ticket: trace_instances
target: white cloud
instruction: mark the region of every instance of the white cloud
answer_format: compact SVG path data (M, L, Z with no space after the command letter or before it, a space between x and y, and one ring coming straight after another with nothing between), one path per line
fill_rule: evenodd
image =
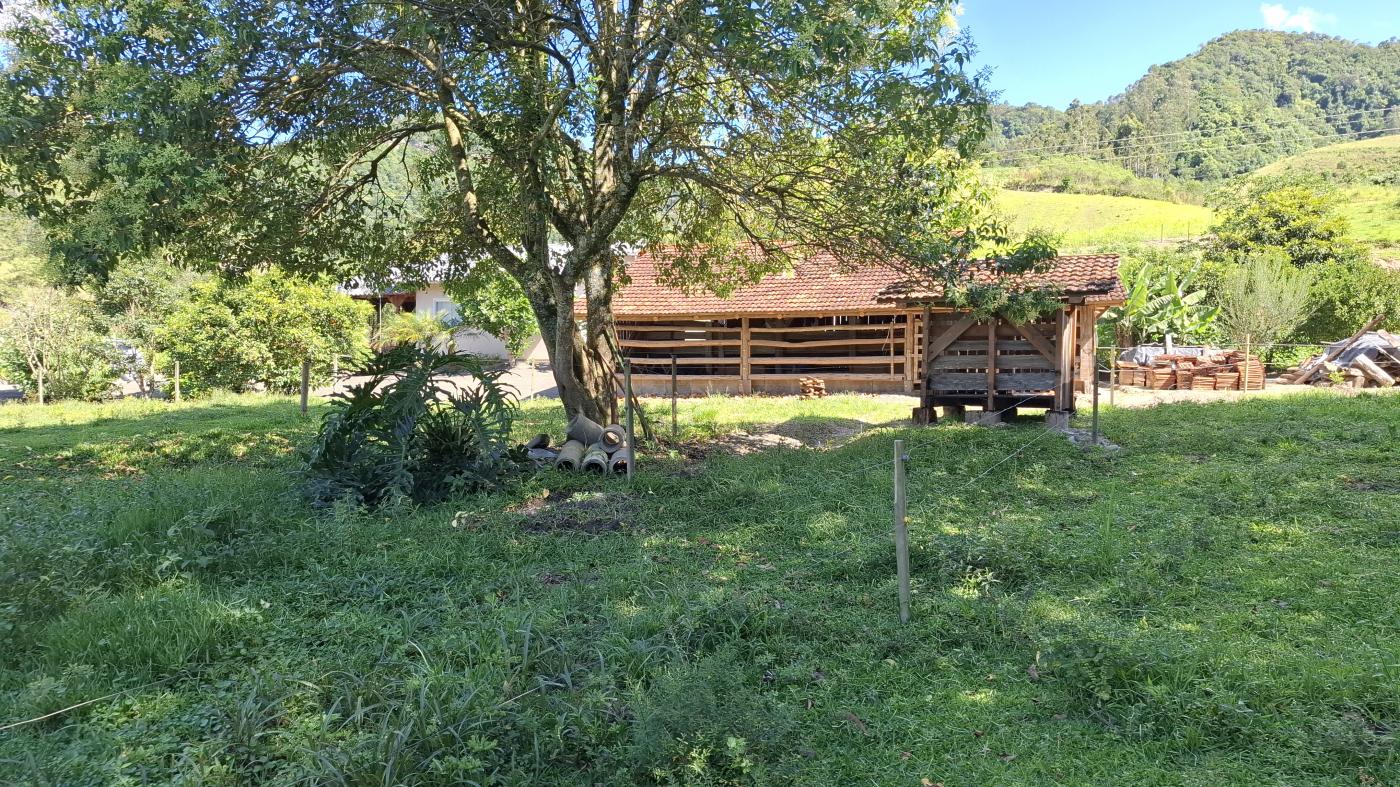
M1335 15L1321 12L1309 7L1301 6L1295 11L1291 11L1282 4L1272 3L1262 3L1259 8L1266 27L1276 30L1296 30L1304 32L1315 32L1320 26L1334 24L1337 20Z

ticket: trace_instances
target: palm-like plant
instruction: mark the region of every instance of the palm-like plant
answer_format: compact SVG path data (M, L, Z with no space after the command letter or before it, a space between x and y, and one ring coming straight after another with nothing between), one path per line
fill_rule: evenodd
M515 391L500 379L505 370L487 370L475 356L443 352L414 345L402 345L377 355L362 372L365 380L336 395L332 411L326 415L308 457L312 496L321 504L344 498L370 507L395 500L434 502L454 493L477 491L494 485L518 460L508 441L516 412ZM449 377L449 372L465 372L472 379L463 385Z
M401 311L390 306L381 307L373 343L377 347L392 347L402 345L414 345L425 348L442 349L450 347L456 327L442 316Z
M1158 339L1170 334L1185 342L1206 337L1210 332L1219 313L1218 307L1206 305L1207 291L1194 288L1200 270L1199 265L1181 273L1172 268L1146 264L1130 277L1124 304L1105 311L1104 318L1115 326L1120 347Z

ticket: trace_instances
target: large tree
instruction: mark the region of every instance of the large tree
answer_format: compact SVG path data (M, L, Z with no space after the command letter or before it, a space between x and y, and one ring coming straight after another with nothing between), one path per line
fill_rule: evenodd
M521 284L544 334L565 408L599 418L609 408L615 364L611 293L626 274L617 263L626 244L676 243L680 253L666 275L675 285L720 290L788 265L793 256L821 247L852 265L898 261L952 275L944 261L966 261L973 249L1008 242L1000 226L984 214L985 195L970 179L966 157L988 130L983 80L965 70L970 44L949 32L951 0L788 0L776 4L730 0L406 0L394 4L352 0L41 0L10 26L6 88L0 106L0 175L28 212L41 217L76 278L105 270L118 257L157 250L187 264L244 269L270 264L343 275L410 270L418 260L461 280L502 270ZM744 239L760 241L763 254L734 254ZM585 304L582 331L572 315L576 296Z

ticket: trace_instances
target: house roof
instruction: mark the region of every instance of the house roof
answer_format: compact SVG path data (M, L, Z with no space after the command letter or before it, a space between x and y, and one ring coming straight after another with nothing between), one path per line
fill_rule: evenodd
M703 292L689 294L658 282L658 272L667 262L668 250L664 247L629 256L625 263L630 282L613 293L613 312L620 317L661 317L687 315L791 315L893 310L914 303L938 302L943 294L941 286L909 282L907 275L883 266L872 266L846 271L831 254L818 252L799 260L791 272L766 276L757 283L737 288L726 298ZM1123 298L1116 254L1058 257L1045 273L1014 277L1018 283L1056 286L1073 296L1083 296L1089 302L1114 302ZM990 281L995 278L989 270L975 275L974 279ZM575 310L582 314L582 301L576 301ZM744 253L760 254L755 246Z

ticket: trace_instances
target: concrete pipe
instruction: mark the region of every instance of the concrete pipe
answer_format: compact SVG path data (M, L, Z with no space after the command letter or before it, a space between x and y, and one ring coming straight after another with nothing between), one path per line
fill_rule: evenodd
M601 445L604 451L610 455L625 447L627 435L625 429L619 425L614 424L607 427L603 430L598 441Z
M581 465L581 469L586 472L606 473L608 469L609 457L599 444L594 444L587 449L583 456Z
M623 474L627 473L628 457L626 450L619 450L612 455L608 463L608 471L615 474Z
M585 449L584 444L575 440L568 440L561 448L555 462L555 468L566 470L578 470L581 466Z
M599 441L603 432L603 427L580 413L570 420L566 429L567 440L576 441L588 446Z
M545 449L550 446L551 438L547 433L540 433L535 436L525 443L524 446L527 450L536 449Z

